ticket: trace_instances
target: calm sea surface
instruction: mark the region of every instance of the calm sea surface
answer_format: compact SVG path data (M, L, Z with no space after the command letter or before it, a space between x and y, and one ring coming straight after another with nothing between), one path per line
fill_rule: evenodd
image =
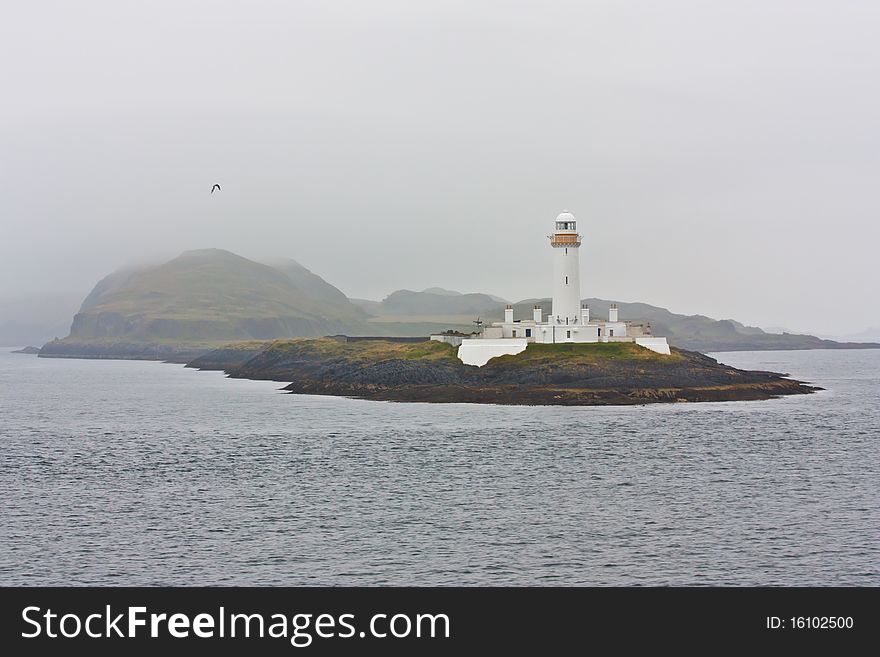
M581 408L403 404L281 394L280 384L225 379L221 373L192 371L176 365L147 362L42 359L0 352L0 584L193 585L197 584L286 585L880 585L880 351L739 352L715 355L734 366L787 372L828 389L824 392L772 401Z

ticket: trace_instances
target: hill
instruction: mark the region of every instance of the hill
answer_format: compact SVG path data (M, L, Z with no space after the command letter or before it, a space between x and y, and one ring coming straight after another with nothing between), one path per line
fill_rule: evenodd
M311 300L321 303L319 312L325 314L329 313L335 316L350 320L359 320L367 318L369 314L354 303L340 290L292 259L288 258L266 262L267 265L285 274L297 289L305 294Z
M347 298L343 292L294 260L282 259L265 265L219 249L188 251L167 262L155 266L120 269L100 280L86 297L72 323L68 337L46 343L40 355L46 357L139 358L183 361L228 342L346 334L354 336L423 336L448 329L471 331L476 316L488 323L502 318L505 301L494 295L479 293L466 294L442 288L429 288L420 292L398 289L380 302ZM717 320L700 315L681 315L650 304L618 302L622 319L649 323L655 335L665 335L673 346L699 351L837 348L877 348L875 343L841 343L808 335L774 334L730 320ZM536 302L549 313L550 299L526 299L515 304L516 317L529 317ZM610 300L586 299L594 317L606 317ZM31 342L26 333L44 336L49 327L34 326L20 332L19 344ZM18 318L14 315L5 321L13 328Z
M274 268L219 249L208 249L187 252L159 266L121 270L103 278L86 298L74 318L68 338L47 343L41 356L136 357L172 357L176 359L209 348L213 343L235 340L264 339L368 331L362 310L350 303L342 293L294 261L287 260Z
M530 344L523 353L491 359L482 369L462 364L452 346L433 341L405 342L324 338L283 341L228 348L209 353L188 363L188 367L225 370L232 377L292 382L284 389L296 393L346 396L377 400L401 401L576 405L640 404L656 402L750 400L768 399L779 395L809 393L816 389L774 373L738 370L701 354L674 349L671 356L660 355L631 343L559 344L554 345Z
M863 348L876 348L880 345L862 340L854 342L839 342L810 335L787 333L768 333L760 328L747 326L733 319L718 320L702 315L687 315L675 313L661 307L639 302L617 302L621 319L650 324L654 335L666 336L672 345L685 349L703 352L718 351ZM384 335L424 335L424 329L430 325L432 332L449 328L468 331L473 329L472 321L478 316L488 323L501 320L506 302L498 297L487 294L463 294L440 288L430 288L421 292L399 290L389 295L381 302L358 299L351 300L374 318L368 320L378 329L381 324L382 331L373 333ZM513 303L516 318L531 318L534 305L540 305L546 314L551 310L551 300L547 298L532 298ZM611 300L589 298L582 300L589 305L593 317L606 319ZM415 322L422 322L423 333L419 333L415 326Z
M750 327L731 319L716 320L702 315L686 315L674 313L667 309L644 303L616 302L620 310L620 317L628 321L649 323L653 334L667 337L670 344L686 349L702 352L724 351L875 348L880 345L868 343L842 343L807 335L785 333L781 334L768 333L757 327ZM535 304L541 305L548 312L551 306L550 298L524 300L514 305L516 317L528 317ZM590 298L582 300L590 307L592 317L607 318L609 307L612 301L595 298Z
M416 316L423 317L455 317L460 319L465 316L469 321L478 315L499 315L506 302L498 297L481 293L472 293L464 294L440 288L429 288L420 292L403 289L391 293L380 302L355 299L351 300L373 316L395 318Z

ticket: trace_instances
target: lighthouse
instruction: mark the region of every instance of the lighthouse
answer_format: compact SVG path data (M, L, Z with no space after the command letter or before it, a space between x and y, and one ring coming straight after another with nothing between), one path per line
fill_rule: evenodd
M552 310L548 319L551 324L568 325L581 323L580 272L579 263L579 251L583 238L578 234L575 216L568 211L564 211L556 217L555 230L549 237L553 252Z
M574 215L566 209L556 217L554 231L549 237L552 253L552 267L548 268L548 277L552 276L551 283L551 309L545 321L540 303L533 306L531 318L515 319L515 307L509 303L504 310L504 321L493 322L476 337L470 338L459 336L453 338L445 334L432 335L431 339L458 344L458 358L467 365L484 366L490 359L505 355L515 355L525 350L530 343L544 344L630 342L660 354L667 355L671 353L666 338L651 335L650 325L621 320L617 303L609 303L607 319L591 316L590 307L581 304L579 253L582 242Z

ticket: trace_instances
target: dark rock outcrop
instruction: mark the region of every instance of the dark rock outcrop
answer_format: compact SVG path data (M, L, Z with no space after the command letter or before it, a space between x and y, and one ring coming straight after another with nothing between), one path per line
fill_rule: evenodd
M349 342L323 339L273 342L247 352L233 348L210 352L188 365L208 369L223 369L232 377L290 382L284 389L294 393L348 396L369 399L398 401L584 405L639 404L658 402L748 400L767 399L786 394L805 394L818 389L775 373L743 370L724 365L703 354L674 349L672 356L662 356L630 343L582 345L532 345L520 355L497 357L481 368L464 365L456 358L454 348L440 342L424 342L416 344Z
M211 350L210 346L201 346L181 344L160 344L141 342L100 342L94 343L86 341L79 342L69 339L47 342L40 350L39 357L48 358L116 359L133 360L156 360L180 363L185 363Z

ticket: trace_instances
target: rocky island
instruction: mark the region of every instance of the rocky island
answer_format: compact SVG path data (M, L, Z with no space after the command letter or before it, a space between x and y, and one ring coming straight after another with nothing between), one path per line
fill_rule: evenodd
M224 371L231 377L285 382L290 393L330 395L401 402L456 402L531 405L627 405L660 402L686 402L772 399L782 395L810 393L820 389L772 372L739 370L699 353L673 348L670 356L660 355L632 343L530 344L523 353L495 358L481 368L462 364L451 345L434 341L407 342L339 337L234 344L208 353L189 362L186 367Z

